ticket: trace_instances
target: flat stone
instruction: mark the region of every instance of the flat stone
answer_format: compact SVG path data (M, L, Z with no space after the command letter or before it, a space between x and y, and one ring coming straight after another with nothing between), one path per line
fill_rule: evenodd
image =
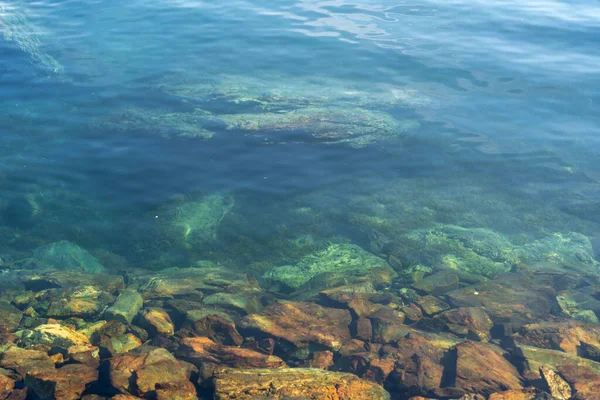
M437 296L453 290L458 289L459 281L459 275L451 271L439 271L412 284L412 288Z
M98 371L95 369L83 364L69 364L55 370L30 371L25 378L25 385L32 390L39 399L44 400L60 399L71 400L78 400L88 384L98 379Z
M116 320L126 324L130 324L134 318L141 309L143 305L143 298L136 290L125 290L119 295L114 304L107 309L104 314L104 318L107 320Z
M36 327L32 330L23 331L20 338L20 342L23 346L28 347L41 344L58 347L66 349L72 346L89 346L90 342L87 336L82 333L67 327L56 324L45 324Z
M54 363L50 358L46 352L38 350L29 350L12 345L0 353L0 365L1 367L13 370L23 377L29 372L39 369L39 370L54 369Z
M243 318L239 325L239 328L292 343L297 346L306 345L310 343L317 344L329 349L338 350L344 342L352 339L348 327L352 319L348 310L326 308L313 303L299 302L288 302L278 301L265 308L261 313L249 315Z
M496 346L471 341L467 341L456 346L456 373L455 386L468 392L486 395L499 391L515 389L519 390L523 388L522 379L518 371L515 366L508 362L504 356L504 351Z
M240 293L227 293L223 292L217 293L207 296L203 299L203 304L214 306L235 311L243 315L258 312L264 308L260 300L260 292L252 291L247 291Z
M560 350L570 354L582 356L596 361L600 361L600 327L596 324L587 324L582 322L570 320L562 321L546 321L534 324L525 325L514 337L515 341L522 344L535 346L540 348Z
M204 378L206 379L210 377L215 369L219 367L248 368L279 368L286 367L286 363L279 357L268 355L246 348L231 346L226 346L218 344L206 337L183 338L176 354L178 358L189 362L201 369Z
M381 400L386 400L391 397L382 387L376 384L359 378L353 374L325 371L320 369L287 368L278 370L262 369L221 369L215 375L215 400L256 400L270 398L277 399L292 398L316 400L323 399Z

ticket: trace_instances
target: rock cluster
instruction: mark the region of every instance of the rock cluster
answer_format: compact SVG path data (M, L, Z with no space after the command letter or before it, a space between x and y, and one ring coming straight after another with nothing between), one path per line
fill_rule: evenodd
M331 245L289 267L281 267L259 282L245 273L217 265L167 269L150 273L146 270L130 270L127 275L107 274L103 268L58 269L42 262L39 268L11 268L0 278L10 283L0 297L0 399L258 399L516 399L600 399L600 326L595 319L578 317L583 309L595 315L600 297L600 280L587 272L521 267L481 281L444 267L427 272L398 288L393 282L406 282L384 259L372 255L354 245ZM64 243L38 252L46 258L61 259L59 248L76 249ZM83 255L80 262L96 262Z

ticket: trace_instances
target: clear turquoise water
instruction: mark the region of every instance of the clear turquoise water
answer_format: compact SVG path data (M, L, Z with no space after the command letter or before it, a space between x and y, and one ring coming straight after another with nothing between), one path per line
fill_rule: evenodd
M373 224L390 235L391 227L406 231L443 223L502 232L518 244L570 231L586 234L594 245L600 238L600 112L600 5L594 1L431 1L427 2L282 0L276 1L19 1L0 1L0 55L0 207L2 211L0 252L6 260L25 257L39 245L65 239L91 250L104 249L122 257L131 266L186 266L202 258L250 269L259 262L278 264L295 258L281 247L281 240L349 240L370 251ZM332 144L309 129L280 127L275 130L232 128L221 116L278 114L291 110L306 110L310 113L327 106L356 115L356 108L394 119L394 128L383 133L375 130L366 142L353 139ZM156 241L154 227L177 202L215 193L234 197L236 205L223 220L209 245L192 250ZM183 133L209 135L211 140L177 136ZM372 224L357 223L357 216L373 218Z

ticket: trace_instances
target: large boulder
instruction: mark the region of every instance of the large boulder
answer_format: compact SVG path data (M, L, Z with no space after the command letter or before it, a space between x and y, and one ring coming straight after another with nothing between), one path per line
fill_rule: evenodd
M309 282L319 284L314 278L325 275L329 281L334 281L331 276L336 277L341 281L347 283L367 274L371 270L379 267L383 267L388 270L391 277L396 276L385 260L365 251L358 246L351 244L332 244L327 248L305 256L299 262L294 265L279 266L265 273L263 277L266 281L274 285L278 285L287 290L296 290Z
M64 240L36 248L33 252L33 257L41 263L44 267L65 270L72 270L90 273L102 273L106 271L105 267L97 259L84 249L73 243Z
M372 382L363 380L352 374L326 371L319 369L286 368L277 370L261 369L221 369L214 375L215 400L257 400L270 398L277 399L305 399L309 400L330 399L373 400L386 400L391 398L384 388Z

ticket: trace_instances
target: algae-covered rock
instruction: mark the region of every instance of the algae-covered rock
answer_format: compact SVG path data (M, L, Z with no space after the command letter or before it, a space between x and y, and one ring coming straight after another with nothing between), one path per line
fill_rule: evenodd
M307 107L284 112L221 115L229 130L239 130L253 134L268 135L267 140L274 142L304 142L313 140L329 143L348 143L355 147L362 147L382 139L398 136L415 127L416 122L398 121L388 114L360 108L354 108L329 106L331 107Z
M60 347L66 349L72 346L90 346L90 340L82 333L67 327L56 324L43 324L31 330L22 331L19 343L25 347L32 347L39 344L43 344L51 346Z
M191 201L177 202L169 205L157 212L159 216L157 220L156 231L159 238L163 238L168 244L178 246L188 250L206 243L211 243L216 239L218 227L222 220L229 212L234 205L234 201L232 197L218 194L213 194Z
M413 261L444 269L450 269L483 276L492 277L500 273L509 271L519 260L515 253L514 246L506 237L490 230L479 228L464 228L452 225L439 225L435 228L414 230L399 239L399 252Z
M159 298L171 298L179 296L186 296L190 299L195 297L202 298L204 293L210 293L227 291L229 287L251 289L256 285L249 280L247 275L243 273L238 272L226 267L217 266L213 267L193 268L171 268L164 270L159 273L147 276L137 278L136 282L140 287L139 291L143 295L144 299Z
M137 107L127 107L111 115L96 119L92 121L92 126L105 129L108 128L123 132L135 131L140 132L146 132L166 138L182 138L207 140L213 137L214 131L206 128L213 127L224 127L222 122L217 121L207 113L201 111L187 112L177 112L166 109L149 109Z
M73 243L64 240L39 247L33 251L33 257L41 263L44 267L62 270L71 270L80 271L88 273L101 273L105 272L105 267L93 256L90 253Z
M326 399L381 400L386 400L390 398L389 393L381 386L358 377L352 374L326 371L319 369L286 368L273 370L265 369L224 369L217 372L215 376L215 399L222 400L230 399L243 400L257 400L270 398L277 399L305 399L309 400Z
M332 274L343 278L347 283L373 269L380 267L385 267L392 275L394 273L384 260L363 250L358 246L351 244L332 244L325 249L303 257L297 264L277 267L265 273L263 277L269 282L282 285L286 288L292 289L297 289L319 275L326 274Z
M115 320L129 324L141 309L143 305L143 297L136 291L128 289L122 292L117 299L114 304L105 311L104 315L107 320Z
M552 267L562 268L573 271L584 272L591 272L597 274L600 272L600 263L595 260L592 245L588 237L578 233L571 232L566 234L557 233L524 245L516 251L522 260L522 261L531 264L537 263L538 268L542 270L546 270ZM534 270L537 265L533 265Z

